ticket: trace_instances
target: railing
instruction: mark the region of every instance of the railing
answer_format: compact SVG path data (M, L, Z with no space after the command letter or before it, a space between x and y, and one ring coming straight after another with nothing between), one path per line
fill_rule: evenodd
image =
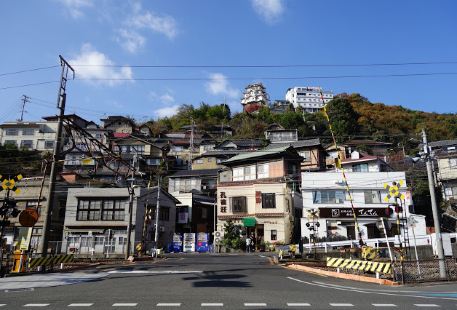
M431 260L407 261L392 263L394 280L403 283L435 282L436 281L453 281L457 280L457 259L452 258L444 259L446 274L445 278L440 278L439 259Z

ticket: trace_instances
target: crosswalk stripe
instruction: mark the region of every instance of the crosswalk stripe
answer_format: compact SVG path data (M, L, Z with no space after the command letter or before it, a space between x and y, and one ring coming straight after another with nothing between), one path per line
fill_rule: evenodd
M287 306L290 307L307 307L312 306L308 303L287 303Z
M330 303L329 305L333 307L352 307L355 305L348 303Z
M48 304L44 304L32 303L34 304L30 303L32 304L25 304L24 307L45 307L50 305Z
M414 306L419 307L439 307L439 305L433 304L414 304Z
M111 306L116 307L133 307L137 306L137 303L115 303Z
M155 306L160 307L180 307L181 305L181 303L159 303Z
M244 306L249 307L265 307L268 305L265 303L244 303Z
M396 307L396 305L394 304L371 304L375 307Z
M89 307L93 305L93 303L71 303L73 304L69 304L68 307Z
M201 307L223 307L223 303L201 303Z

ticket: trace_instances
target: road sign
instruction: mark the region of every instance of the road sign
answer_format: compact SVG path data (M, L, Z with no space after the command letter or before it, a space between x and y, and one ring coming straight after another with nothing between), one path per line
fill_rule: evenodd
M0 191L5 190L11 190L15 192L16 194L20 193L20 190L16 187L16 183L20 181L23 178L21 174L18 175L12 178L8 178L5 176L0 175Z
M405 198L405 195L401 193L400 192L400 188L403 184L404 182L405 181L401 180L398 182L393 181L391 185L390 185L387 183L384 184L384 188L388 191L387 195L384 199L385 202L390 202L388 201L392 198L399 198L402 200L406 199Z

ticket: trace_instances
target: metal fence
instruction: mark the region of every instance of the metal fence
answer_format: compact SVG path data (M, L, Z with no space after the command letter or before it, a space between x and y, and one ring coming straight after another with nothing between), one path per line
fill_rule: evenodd
M393 277L396 282L406 283L431 282L440 281L452 281L457 280L457 259L449 258L445 259L446 275L445 279L440 277L439 266L439 259L431 260L410 261L396 262L392 263Z

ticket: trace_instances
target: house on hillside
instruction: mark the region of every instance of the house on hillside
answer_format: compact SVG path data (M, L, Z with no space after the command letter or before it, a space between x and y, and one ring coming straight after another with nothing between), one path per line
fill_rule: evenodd
M293 239L295 209L302 209L300 197L300 166L302 159L293 147L287 146L240 154L222 162L227 168L219 173L217 192L217 226L219 231L223 231L224 224L231 221L243 228L244 232L250 235L254 234L257 242L289 242Z
M116 138L122 137L122 134L131 134L134 132L135 128L135 124L133 120L127 117L121 116L108 116L107 118L103 119L101 119L102 123L102 127L112 133L114 137L118 137Z
M257 139L238 139L236 140L225 140L217 145L214 149L217 150L257 150L262 148L265 146L265 142L263 140Z
M224 161L232 157L242 153L249 152L245 150L233 150L230 149L226 150L214 150L208 151L194 158L192 162L192 170L211 169L220 169L224 168L223 161Z

